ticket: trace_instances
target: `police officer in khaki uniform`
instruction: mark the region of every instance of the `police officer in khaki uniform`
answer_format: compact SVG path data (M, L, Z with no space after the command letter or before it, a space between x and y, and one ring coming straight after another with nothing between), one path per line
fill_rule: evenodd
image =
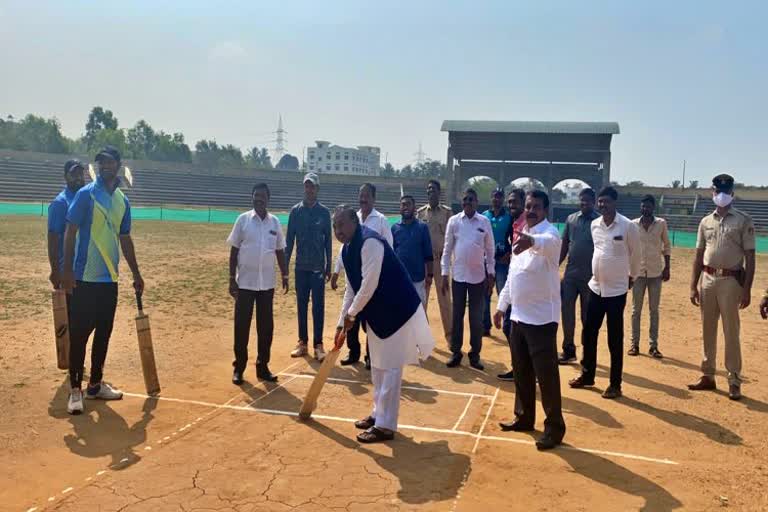
M429 180L427 187L428 204L417 209L417 218L428 225L432 245L435 275L440 277L441 273L440 263L444 247L444 241L448 220L453 214L450 208L440 203L441 186L438 180ZM450 294L443 291L442 286L435 286L445 338L451 340L452 314L452 303ZM430 292L429 284L426 288L426 303L428 303Z
M731 203L734 196L734 178L726 173L713 178L713 200L717 209L702 219L699 226L697 240L697 250L692 273L690 300L696 306L700 306L702 317L704 355L701 366L703 376L696 382L687 387L692 390L716 390L715 374L716 366L718 320L722 318L725 346L725 365L728 372L729 398L735 400L741 399L741 354L739 334L740 328L739 310L748 307L751 301L751 291L755 268L755 238L753 222L749 215L732 207Z

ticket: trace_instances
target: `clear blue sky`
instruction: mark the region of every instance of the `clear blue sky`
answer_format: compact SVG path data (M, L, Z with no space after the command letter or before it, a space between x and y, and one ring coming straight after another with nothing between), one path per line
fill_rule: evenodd
M623 133L614 138L613 177L622 182L638 178L653 184L666 184L679 175L683 158L688 160L688 178L706 181L719 171L731 171L740 182L768 184L765 165L768 158L768 69L767 2L641 1L484 2L480 1L298 2L224 1L133 2L45 2L0 0L0 115L33 113L58 117L67 136L81 135L89 108L97 104L113 110L124 128L143 118L156 128L183 132L191 145L202 137L246 147L265 144L282 113L288 133L290 152L299 154L317 138L344 145L378 145L396 167L412 162L420 140L430 158L444 160L448 137L438 130L443 119L618 121Z

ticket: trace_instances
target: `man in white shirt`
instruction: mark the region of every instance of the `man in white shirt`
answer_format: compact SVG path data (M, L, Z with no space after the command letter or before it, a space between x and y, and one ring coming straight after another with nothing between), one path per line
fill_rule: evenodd
M485 216L477 214L478 197L475 190L469 187L463 194L462 205L463 211L449 219L446 231L443 254L441 260L442 286L445 294L451 289L453 307L452 316L451 357L447 363L450 368L459 366L463 356L462 351L465 308L469 299L470 348L469 356L470 366L481 371L485 368L480 360L483 331L483 317L485 305L485 295L491 293L495 279L494 240L491 223Z
M408 364L418 364L419 360L428 358L435 344L421 301L406 269L400 262L388 242L377 233L361 225L353 209L340 206L336 211L333 220L335 237L343 243L342 258L346 276L346 287L336 335L342 330L348 330L361 321L367 332L371 358L374 406L370 415L354 424L363 431L356 438L363 443L381 442L393 439L397 428L403 367Z
M634 278L639 274L640 260L639 236L637 225L616 211L617 191L611 186L603 188L598 195L597 206L602 216L592 222L591 229L594 246L592 262L593 275L589 283L590 295L586 318L582 334L583 355L581 374L568 382L572 388L590 387L594 385L597 360L597 346L598 336L604 320L607 316L608 344L611 359L610 384L602 396L607 399L614 399L622 396L622 390L624 323L623 317L628 290L632 288Z
M282 275L282 287L285 294L288 290L288 274L284 251L286 244L279 219L267 211L270 192L266 183L259 183L253 187L252 194L253 209L240 215L237 219L227 241L231 247L229 263L230 276L229 293L235 300L234 331L234 369L232 383L240 386L244 381L243 374L247 365L249 334L255 303L256 313L258 348L256 371L258 379L273 382L278 378L271 373L268 367L273 336L273 300L276 283L275 259Z
M357 213L361 225L373 230L385 239L392 248L393 242L391 229L387 217L382 214L375 209L376 193L376 187L371 183L365 183L360 187L358 199L360 208ZM347 344L349 352L346 358L341 360L341 366L356 364L360 358L361 346L359 338L359 322L350 328L347 334ZM343 270L341 250L335 262L334 272L331 277L331 286L334 291L338 288L338 277ZM370 369L370 361L366 354L365 363L366 369Z
M500 329L506 310L510 307L511 328L509 341L512 353L515 385L515 421L500 423L503 431L534 431L536 411L536 379L540 384L542 405L546 415L544 433L536 443L538 450L550 449L561 443L565 433L565 424L562 412L557 346L557 334L561 303L559 273L559 261L561 241L557 228L547 221L549 199L545 191L535 190L527 193L525 204L526 228L516 234L511 262L506 283L500 294L494 321L496 327Z
M640 324L643 305L646 290L648 294L650 317L649 342L649 355L658 359L664 357L658 348L659 316L659 307L661 295L662 283L670 280L670 273L671 245L665 220L654 216L655 204L655 198L651 195L645 195L641 200L641 217L632 220L638 228L640 251L641 255L640 272L636 278L632 290L633 301L632 306L632 329L631 346L627 354L636 357L639 353Z

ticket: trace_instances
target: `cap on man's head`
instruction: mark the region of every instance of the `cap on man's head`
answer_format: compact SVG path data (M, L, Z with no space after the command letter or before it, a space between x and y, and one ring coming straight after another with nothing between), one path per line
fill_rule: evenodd
M107 145L96 155L95 159L97 162L103 159L112 159L116 161L121 161L121 157L119 151L113 146Z
M719 174L713 178L712 183L714 188L718 190L729 191L733 189L734 185L734 178L727 174Z
M85 171L85 167L81 161L77 159L69 159L64 165L64 170L65 174L72 172L78 168Z
M309 182L308 181L312 183L316 186L319 186L319 179L317 174L313 173L308 173L304 175L303 183Z

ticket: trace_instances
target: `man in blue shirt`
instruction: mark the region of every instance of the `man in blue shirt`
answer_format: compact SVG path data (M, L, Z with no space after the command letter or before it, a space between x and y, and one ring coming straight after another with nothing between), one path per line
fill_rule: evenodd
M318 174L308 173L304 176L303 187L303 200L291 208L288 222L285 253L289 265L295 247L295 279L298 325L298 342L290 357L301 357L308 354L309 333L308 328L308 312L310 297L312 302L313 342L315 359L322 361L325 356L323 340L325 294L325 282L330 280L332 255L331 220L330 211L318 201L319 185Z
M144 283L139 271L130 234L131 225L130 204L119 187L120 181L117 175L120 164L120 154L114 147L106 146L95 158L99 166L99 174L95 181L81 188L72 200L67 214L64 244L64 263L61 274L61 287L71 294L69 371L71 391L67 409L70 414L83 413L83 394L81 389L87 340L95 330L92 349L90 377L85 399L117 400L122 398L122 392L101 381L117 304L119 253L121 249L133 275L133 285L138 296L143 293Z
M432 285L433 273L433 257L431 240L428 226L415 218L415 198L410 195L403 195L400 202L401 221L391 227L393 239L393 247L396 254L405 267L411 279L425 309L426 309L426 288Z
M503 188L497 188L491 192L491 208L482 214L491 222L495 249L495 287L498 294L504 288L508 274L511 252L511 245L510 241L512 218L503 205L505 195ZM483 323L484 336L490 336L491 330L491 315L490 311L491 295L486 295Z
M48 257L51 271L49 279L54 288L59 288L64 257L63 247L66 224L66 217L69 206L75 196L76 192L84 186L84 165L79 160L71 159L64 164L64 175L66 186L54 199L49 205L48 212Z

